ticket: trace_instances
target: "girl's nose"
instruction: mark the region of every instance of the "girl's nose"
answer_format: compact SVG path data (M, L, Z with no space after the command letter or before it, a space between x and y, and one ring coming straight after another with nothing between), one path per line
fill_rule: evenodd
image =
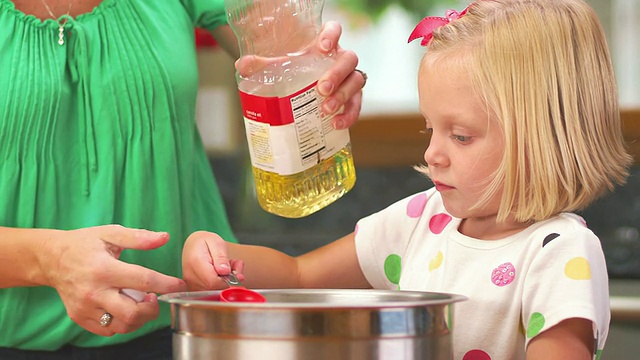
M429 144L424 154L424 160L426 161L427 165L437 167L441 167L446 165L446 157L444 153L442 145L436 136L432 133Z

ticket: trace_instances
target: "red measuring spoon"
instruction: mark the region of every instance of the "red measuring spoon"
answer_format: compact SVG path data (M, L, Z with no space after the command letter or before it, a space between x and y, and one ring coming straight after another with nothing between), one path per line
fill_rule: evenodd
M230 288L225 289L220 292L220 301L225 302L250 302L259 303L266 302L265 297L261 294L255 291L245 288L240 282L235 275L231 273L232 274L226 275L218 275L226 281Z

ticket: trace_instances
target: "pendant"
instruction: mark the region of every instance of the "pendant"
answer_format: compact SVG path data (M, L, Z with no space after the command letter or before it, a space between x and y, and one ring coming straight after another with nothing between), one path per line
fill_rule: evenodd
M61 24L59 27L59 37L58 44L60 45L64 45L64 28Z

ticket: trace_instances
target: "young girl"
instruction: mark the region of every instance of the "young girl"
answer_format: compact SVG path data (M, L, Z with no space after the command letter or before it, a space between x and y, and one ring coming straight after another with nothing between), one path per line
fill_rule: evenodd
M296 259L267 248L229 244L212 233L195 233L186 243L183 256L184 277L193 289L225 287L215 272L225 274L232 269L247 276L246 286L261 288L369 288L431 291L463 294L470 299L454 306L456 325L454 333L454 359L591 359L600 355L606 340L610 318L607 271L599 240L573 212L584 208L616 185L624 183L630 162L621 133L614 76L604 34L594 11L581 0L479 0L460 13L449 11L446 18L425 18L409 39L422 37L427 50L419 70L418 85L421 110L432 138L424 155L427 166L420 169L429 176L435 187L407 198L358 222L354 233Z

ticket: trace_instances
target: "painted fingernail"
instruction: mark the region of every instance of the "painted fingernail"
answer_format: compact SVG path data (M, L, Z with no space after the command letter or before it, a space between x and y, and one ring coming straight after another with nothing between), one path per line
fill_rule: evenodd
M332 90L333 87L331 82L329 81L323 81L323 82L319 84L318 88L320 92L321 95L326 96L330 94Z
M327 39L325 39L321 41L321 46L322 50L327 51L331 50L332 44L331 40Z

